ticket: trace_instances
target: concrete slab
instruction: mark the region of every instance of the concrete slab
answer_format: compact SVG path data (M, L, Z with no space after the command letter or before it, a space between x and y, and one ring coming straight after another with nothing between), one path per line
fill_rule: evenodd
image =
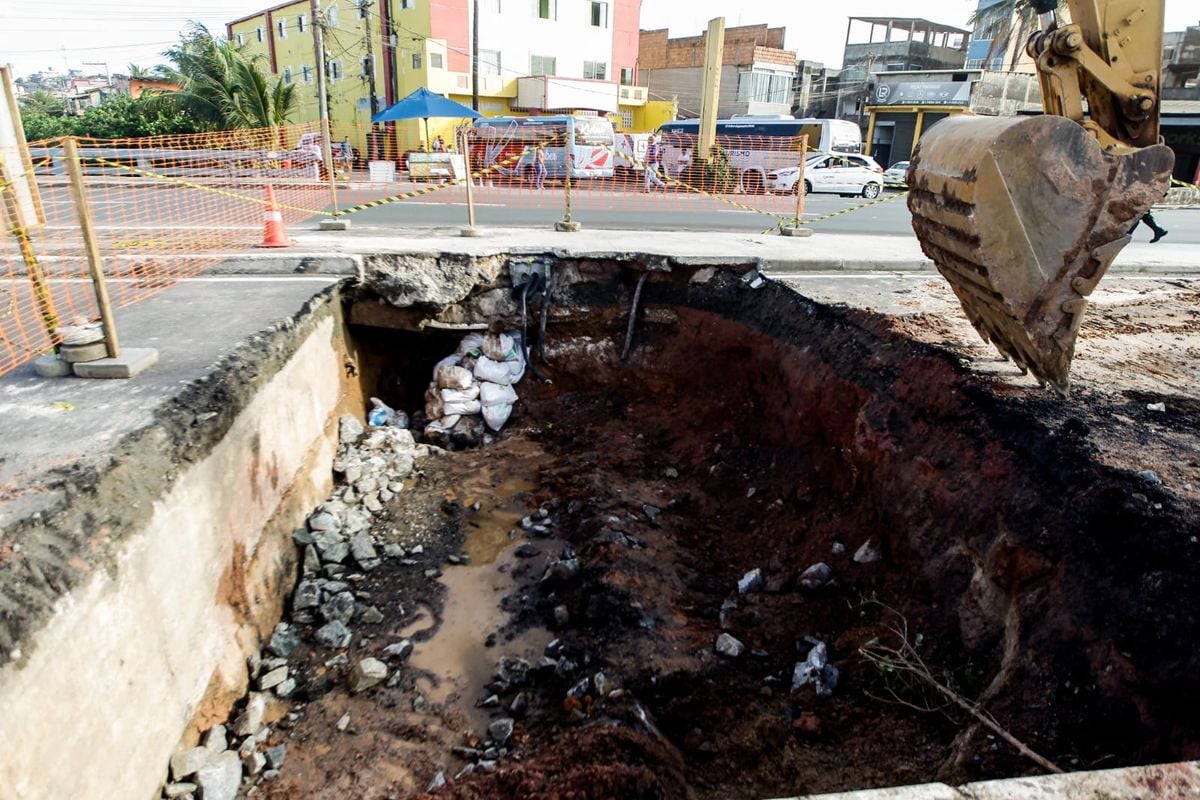
M106 358L108 354L107 345L103 340L86 344L70 345L63 344L60 348L59 357L68 364L88 362Z
M133 382L43 379L29 364L0 378L0 499L0 529L14 515L23 515L53 502L53 492L46 489L39 477L52 468L106 463L121 436L151 424L159 407L211 373L215 364L254 334L290 318L312 298L336 282L338 278L325 276L221 277L186 279L148 301L116 310L116 325L132 340L160 351L162 363Z
M117 357L100 359L72 365L76 377L94 379L127 379L135 377L157 363L159 356L158 350L151 348L123 348Z

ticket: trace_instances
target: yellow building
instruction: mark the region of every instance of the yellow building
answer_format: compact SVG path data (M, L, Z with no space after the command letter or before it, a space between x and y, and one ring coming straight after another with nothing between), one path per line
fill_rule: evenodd
M480 5L479 78L480 112L486 116L517 115L581 110L609 114L618 130L646 131L674 117L673 102L648 99L646 88L635 86L640 0L541 0L535 4L484 0ZM422 87L471 106L470 0L319 0L327 73L330 118L335 142L347 137L364 157L394 157L399 152L427 147L425 126L415 121L398 123L386 134L379 125L369 146L372 81L378 111ZM266 70L296 87L298 110L293 122L317 121L318 112L312 19L308 0L299 0L269 8L228 23L227 34L250 54L259 55ZM453 130L465 120L430 119L428 137L453 142Z

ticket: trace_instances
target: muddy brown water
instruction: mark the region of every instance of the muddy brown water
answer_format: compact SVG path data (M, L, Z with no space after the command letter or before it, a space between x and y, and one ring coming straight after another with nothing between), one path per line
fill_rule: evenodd
M894 643L903 628L937 681L981 705L1008 731L1067 770L1195 758L1200 740L1195 559L1197 510L1160 486L1098 465L1090 458L1091 425L1109 410L1071 407L968 376L948 354L911 343L880 317L818 306L779 286L754 292L720 277L704 288L666 280L646 287L654 318L642 321L631 360L619 361L629 291L550 325L548 386L525 380L515 415L496 442L433 457L380 524L427 543L419 569L386 564L364 583L389 617L375 637L352 645L351 663L408 634L417 642L401 682L352 698L342 687L342 668L323 665L333 654L307 647L296 721L285 729L290 755L278 783L260 786L260 797L419 797L437 771L451 778L467 764L450 747L474 743L502 710L479 707L502 654L536 661L552 638L570 668L536 672L529 685L500 692L506 704L521 690L529 697L510 751L492 770L453 780L433 796L469 798L693 798L766 797L922 782L1033 774L1039 769L918 681L865 661L861 648ZM387 363L386 353L404 351L404 367L367 376L375 388L402 406L431 363L454 347L446 340L372 329L357 332L368 363ZM841 679L827 698L808 686L791 692L792 671L815 638L825 643ZM513 551L528 540L517 521L540 506L551 508L552 537L532 540L540 554L522 560ZM547 560L569 549L579 557L582 573L567 582L541 582ZM834 581L818 589L802 587L797 575L818 561L830 565ZM620 692L568 697L571 687L599 672ZM746 645L737 659L717 656L713 642L725 630ZM738 597L737 580L754 567L764 572L763 590ZM859 564L851 556L868 541L882 556ZM343 734L333 724L348 710L354 722ZM468 554L468 566L447 565L446 555Z

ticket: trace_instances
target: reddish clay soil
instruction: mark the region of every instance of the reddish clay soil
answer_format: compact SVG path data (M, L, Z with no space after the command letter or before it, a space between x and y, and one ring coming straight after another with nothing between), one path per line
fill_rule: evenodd
M651 287L630 361L618 360L626 319L615 305L550 327L550 387L525 379L517 412L497 443L428 460L413 492L398 497L390 523L408 532L427 528L429 561L471 546L472 497L497 491L481 508L548 509L554 523L537 556L516 564L509 548L497 556L506 585L492 646L478 642L480 662L495 663L509 637L548 627L561 668L534 669L526 685L500 687L503 702L524 691L530 701L508 754L490 770L451 779L466 763L449 750L483 733L471 703L490 692L482 685L413 711L413 699L435 694L417 675L351 699L337 670L317 665L333 653L305 651L311 663L280 784L259 787L269 797L414 797L443 769L449 784L428 796L442 798L689 798L768 797L929 781L1035 774L1040 769L923 686L866 662L858 651L874 642L893 643L900 622L935 677L981 706L1014 735L1067 770L1193 758L1200 754L1200 676L1196 508L1151 480L1096 463L1094 440L1111 408L1069 406L966 374L951 356L903 337L885 318L821 307L775 285L756 293L719 277L706 288L667 282ZM389 604L387 634L352 646L350 663L395 640L420 600L439 618L444 598L437 581L387 564L362 587ZM841 676L830 697L791 688L793 667L807 649L805 636L822 640ZM796 576L817 561L832 567L832 584L805 590ZM579 575L541 582L549 558L577 556ZM739 658L717 656L713 644L723 629L746 645ZM1200 408L1180 408L1170 423L1186 434L1200 428ZM569 690L598 671L620 692L600 697L593 682L576 697ZM738 597L737 580L754 567L764 573L763 589ZM336 734L332 724L346 708L355 715L355 735ZM857 564L851 557L868 540L881 560ZM522 491L498 490L519 475Z

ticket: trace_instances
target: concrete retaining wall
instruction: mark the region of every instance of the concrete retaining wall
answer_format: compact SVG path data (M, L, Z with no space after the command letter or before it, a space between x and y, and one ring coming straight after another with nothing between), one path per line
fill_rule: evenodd
M108 554L107 564L58 599L51 616L20 643L25 655L0 670L0 798L77 798L126 800L155 797L169 757L181 741L224 718L247 684L246 658L279 617L285 592L278 587L294 578L295 556L289 533L330 490L334 437L330 435L342 396L339 318L327 310L291 355L245 404L223 436L204 455L185 468L141 524L119 535L120 542ZM99 530L93 536L119 538L111 531Z

